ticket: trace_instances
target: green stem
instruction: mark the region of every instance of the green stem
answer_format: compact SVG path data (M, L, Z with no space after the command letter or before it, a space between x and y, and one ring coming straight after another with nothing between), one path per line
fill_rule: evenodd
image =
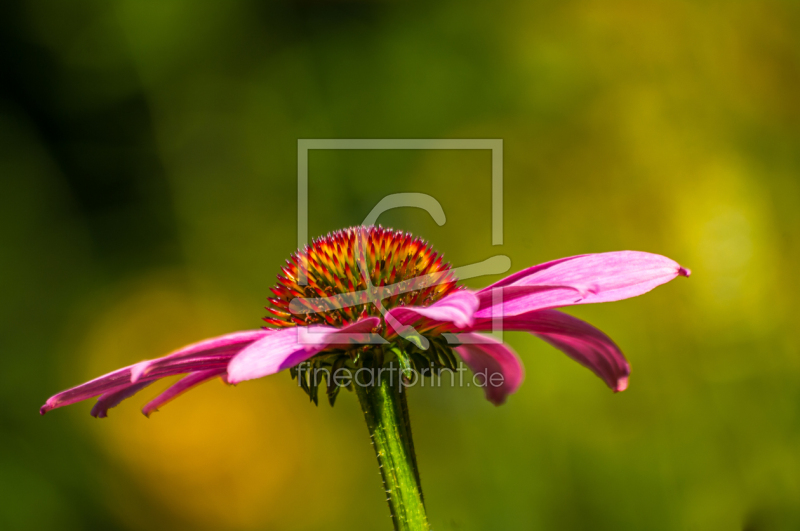
M399 371L380 370L375 379L375 385L368 387L354 384L378 460L391 515L396 530L409 531L429 530L411 435L405 391L401 384Z

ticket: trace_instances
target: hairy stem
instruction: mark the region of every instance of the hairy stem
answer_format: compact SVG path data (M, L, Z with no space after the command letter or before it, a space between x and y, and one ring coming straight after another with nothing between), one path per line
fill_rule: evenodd
M375 385L369 386L354 385L368 428L378 461L390 511L396 530L428 530L429 526L426 515L411 433L405 391L400 381L400 375L398 371L376 369Z

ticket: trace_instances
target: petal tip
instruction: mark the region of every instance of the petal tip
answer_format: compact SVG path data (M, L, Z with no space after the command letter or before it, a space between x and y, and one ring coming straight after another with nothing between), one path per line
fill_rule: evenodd
M488 398L488 400L496 407L498 407L506 403L507 398L508 397L504 395L500 397Z
M691 276L691 270L687 268L683 267L679 267L678 274L681 276L687 277L687 278Z
M628 386L629 382L629 380L628 376L624 376L619 378L618 379L616 385L614 389L614 392L621 392L626 390Z
M42 405L39 411L40 415L44 415L48 412L60 406L56 397L52 397L47 400L43 406Z
M245 380L247 379L237 373L239 372L234 366L232 375L231 371L231 367L229 364L228 369L227 376L225 379L225 384L235 386Z

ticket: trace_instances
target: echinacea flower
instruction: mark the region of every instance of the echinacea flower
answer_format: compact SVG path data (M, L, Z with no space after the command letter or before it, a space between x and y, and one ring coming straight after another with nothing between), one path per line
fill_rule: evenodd
M667 257L648 253L629 251L584 255L561 259L525 269L475 293L458 285L454 270L425 242L406 233L372 226L348 228L318 239L286 261L269 302L268 328L233 333L191 344L166 356L125 367L49 398L40 413L97 396L91 415L105 418L108 410L163 377L185 375L143 407L145 416L192 388L216 377L231 384L266 376L287 369L315 403L322 380L331 406L342 386L356 392L379 464L394 526L398 530L429 530L411 433L406 394L402 391L401 380L457 369L456 352L471 371L482 375L486 399L499 406L522 384L524 369L517 355L501 341L478 332L493 330L524 331L538 336L594 372L615 392L626 389L630 368L619 348L599 329L554 309L577 304L614 301L640 295L689 271ZM354 377L337 378L342 369L357 370ZM370 381L359 381L358 374L364 370L371 372ZM397 379L382 373L387 368L400 371Z
M486 396L493 404L501 404L522 384L524 369L518 357L507 345L477 332L490 331L500 325L504 331L522 331L536 335L595 373L615 392L627 388L630 366L616 344L596 327L553 308L582 304L615 301L640 295L680 275L688 277L691 272L665 256L635 251L608 252L564 258L527 268L477 292L459 286L451 268L427 243L406 233L374 226L349 228L312 241L312 245L286 261L270 299L268 328L236 332L194 343L163 357L125 367L52 396L41 409L40 413L98 396L91 415L105 418L108 410L161 378L186 375L144 406L145 416L192 388L217 377L232 385L289 369L298 377L297 365L307 361L318 367L371 367L395 361L405 368L454 368L453 350L473 372L489 371L503 375L501 386L483 385ZM303 382L307 392L316 400L318 382ZM327 384L327 394L332 402L341 385Z

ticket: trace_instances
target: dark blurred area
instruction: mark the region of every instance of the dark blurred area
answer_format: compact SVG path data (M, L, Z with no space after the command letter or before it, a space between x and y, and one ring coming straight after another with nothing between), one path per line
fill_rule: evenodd
M285 374L232 387L208 383L147 420L138 410L160 387L125 402L102 421L90 417L88 402L39 416L36 411L49 396L67 387L208 336L260 326L270 285L296 244L298 138L502 138L504 143L504 246L491 246L491 158L482 151L312 151L308 162L311 236L359 223L387 193L420 192L435 196L448 216L441 228L420 211L392 210L380 222L424 236L457 267L501 253L511 257L513 270L562 256L632 248L668 255L694 273L635 300L569 310L601 328L618 342L633 364L630 390L615 396L587 371L535 338L510 333L507 339L527 364L527 383L506 405L495 409L474 389L418 389L410 398L427 507L435 529L791 530L800 528L800 360L797 264L800 258L800 6L795 2L446 2L430 3L310 1L134 2L12 0L0 5L0 294L0 350L0 529L381 529L390 525L365 427L352 395L342 396L335 407L313 407ZM469 280L474 288L496 279Z

